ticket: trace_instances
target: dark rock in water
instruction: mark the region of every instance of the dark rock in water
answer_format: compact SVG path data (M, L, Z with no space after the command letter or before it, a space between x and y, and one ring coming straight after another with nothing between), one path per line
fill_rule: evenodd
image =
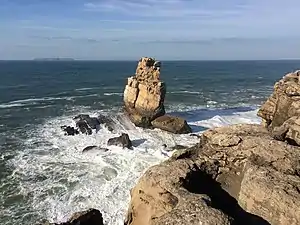
M90 135L92 134L92 130L88 125L86 122L86 121L81 120L77 122L76 125L79 129L81 132L81 133L85 134Z
M79 131L73 127L69 126L61 126L61 128L65 133L65 135L72 136L76 135L74 134L79 134Z
M84 148L82 152L86 152L92 150L97 150L104 151L105 152L109 150L110 149L104 148L103 148L96 146L88 146Z
M90 209L86 211L73 214L73 215L67 222L58 224L59 223L44 223L40 225L104 225L103 219L102 215L100 211L95 209Z
M107 128L108 130L112 132L114 129L113 127L114 121L110 118L103 115L99 115L98 118L97 118L100 124L104 124Z
M88 134L90 134L93 133L89 130L96 129L96 133L100 128L100 124L101 124L105 125L108 129L109 131L113 131L113 124L114 124L113 120L103 115L99 115L98 117L90 117L89 115L85 114L81 114L73 118L76 122L77 127L79 127L80 131L83 133Z
M85 121L91 129L97 129L100 124L100 120L99 122L98 118L94 117L90 117L90 116L85 114L81 114L73 118L76 122L83 121Z
M108 140L108 145L112 145L119 146L125 148L130 148L128 149L132 148L132 143L130 139L129 138L128 134L122 133L122 135L118 137L112 138Z

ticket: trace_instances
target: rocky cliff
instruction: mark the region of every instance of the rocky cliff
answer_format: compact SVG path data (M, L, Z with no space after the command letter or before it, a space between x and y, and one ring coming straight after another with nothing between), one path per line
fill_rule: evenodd
M124 99L125 109L133 123L138 126L146 128L154 127L175 133L188 133L192 131L184 119L169 115L165 116L165 112L164 101L166 93L166 84L160 80L160 75L161 63L152 58L144 57L139 60L135 75L128 78L124 93Z
M199 145L175 152L171 159L149 169L141 178L131 192L131 200L125 224L130 225L161 225L165 224L208 225L246 224L261 225L267 224L278 225L293 225L300 224L300 147L299 149L300 139L298 134L300 129L300 96L299 71L287 75L275 85L273 94L260 109L258 113L263 119L263 125L237 125L209 130L203 133Z
M275 84L273 94L269 98L262 106L258 112L258 116L262 117L264 126L269 129L275 139L280 140L287 141L292 144L300 145L300 138L299 133L300 129L300 82L299 78L300 74L300 70L286 75L279 81Z
M300 149L283 142L274 140L266 129L258 125L236 125L207 131L202 135L200 144L192 148L176 153L171 159L151 168L145 173L131 192L131 200L125 225L144 225L183 224L190 225L197 224L210 225L245 224L262 225L266 224L281 225L293 225L300 224Z

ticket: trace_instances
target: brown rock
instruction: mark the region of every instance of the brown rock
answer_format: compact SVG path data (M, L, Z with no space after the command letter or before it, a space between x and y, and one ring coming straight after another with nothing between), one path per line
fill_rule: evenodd
M131 191L131 200L125 225L184 224L188 225L199 224L219 224L251 224L259 225L270 224L275 225L300 224L300 148L280 141L274 140L266 129L258 125L236 125L207 131L202 135L200 144L185 151L181 150L177 156L149 169L141 178L138 183Z
M144 57L139 61L135 76L128 78L128 81L124 91L124 98L125 108L129 115L131 119L135 124L139 126L145 123L140 121L150 121L160 116L165 114L164 104L163 106L166 91L166 87L164 83L160 81L160 63L151 58ZM148 126L151 124L147 124L144 126Z
M300 116L300 94L299 71L295 71L297 72L286 74L280 81L275 84L273 93L265 103L261 107L258 112L258 116L262 117L263 121L263 125L269 129L279 141L280 138L284 141L287 139L279 133L283 133L285 129L281 126L288 120L292 117L296 116ZM294 136L293 134L289 136ZM291 121L288 122L291 124Z
M158 128L166 131L178 134L182 134L191 133L192 131L191 129L185 120L181 118L169 115L165 115L160 117L159 117L152 121L152 125L154 128Z
M57 223L53 224L48 223L44 223L44 225L104 225L102 215L99 210L93 209L89 209L89 210L82 212L75 213L67 222L58 224Z
M165 83L160 80L160 62L152 58L145 57L140 59L137 67L135 76L128 78L127 84L124 91L124 99L125 109L131 121L137 126L147 128L151 128L152 126L160 128L171 132L178 133L186 133L191 132L189 127L186 122L182 119L175 117L168 116L164 117L165 111L164 102L166 91L166 87ZM156 120L155 123L151 121ZM155 119L160 118L157 120Z

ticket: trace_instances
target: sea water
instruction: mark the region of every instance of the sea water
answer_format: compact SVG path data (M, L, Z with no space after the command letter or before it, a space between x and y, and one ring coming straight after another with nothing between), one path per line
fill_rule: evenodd
M122 224L130 199L130 190L146 169L166 159L172 154L163 145L169 148L177 144L191 146L199 141L196 136L171 134L160 130L147 130L135 127L121 112L123 92L127 77L134 73L137 62L97 61L93 62L83 61L62 62L0 61L0 217L0 225L33 224L45 218L51 222L64 222L72 213L90 208L99 209L103 214L105 222L110 225ZM261 123L256 114L258 108L272 92L273 84L286 73L296 69L300 61L218 61L210 62L184 61L170 62L163 62L161 78L167 83L166 109L169 113L186 118L194 133L201 134L205 129L239 123ZM90 135L65 136L59 126L66 125L74 125L72 118L81 113L96 116L100 114L112 118L115 130L110 131L103 125L98 133ZM123 132L127 133L135 146L130 150L107 145L108 139L119 135ZM97 150L83 153L84 147L94 145L110 149L106 152Z

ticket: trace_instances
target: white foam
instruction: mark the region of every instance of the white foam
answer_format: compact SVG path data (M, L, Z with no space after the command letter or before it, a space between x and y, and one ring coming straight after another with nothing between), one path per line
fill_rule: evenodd
M104 93L105 96L113 96L111 95L123 96L123 93L111 92L113 93Z
M242 112L236 112L230 115L222 116L217 115L209 119L190 123L191 125L202 126L200 127L211 128L225 126L233 124L247 123L250 124L258 124L262 121L261 120L257 115L257 110L252 110L254 111Z
M21 104L18 104L14 103L16 104L4 103L6 104L0 104L0 108L4 109L6 108L21 107L25 105Z
M114 224L123 224L125 213L127 209L130 196L129 191L133 186L144 170L168 157L164 151L163 144L170 146L177 144L192 145L197 142L197 138L186 135L175 135L158 130L145 130L134 126L124 118L119 119L122 123L117 124L118 132L112 133L103 127L98 133L94 133L90 136L83 135L73 136L64 136L60 128L61 125L74 123L71 116L52 119L41 125L37 129L30 134L31 138L25 142L26 149L22 150L12 161L15 167L17 173L30 178L21 183L22 195L34 195L32 206L35 210L44 211L45 213L44 217L54 222L66 220L73 212L84 210L91 207L99 209L103 212L106 223L110 225ZM122 132L128 133L135 147L131 150L111 146L107 146L107 140L112 137L118 136ZM83 148L91 145L96 145L105 148L109 148L109 152L94 151L82 153ZM43 179L37 180L42 177Z
M188 135L175 135L159 130L145 130L134 126L124 117L120 116L113 118L116 123L116 132L110 132L104 127L97 133L90 135L64 136L59 126L67 124L73 124L72 115L50 119L30 132L30 137L24 142L25 146L11 162L16 169L14 173L26 178L20 184L21 195L33 195L31 207L35 210L44 213L43 217L53 222L61 222L66 220L72 213L90 208L98 208L103 214L106 225L123 225L124 218L130 198L129 192L143 172L149 167L166 159L173 153L164 151L163 143L170 147L176 144L191 146L198 142L198 138ZM220 126L238 122L257 122L251 111L222 117L216 116L211 119L189 123L193 125L208 127ZM118 136L123 132L129 134L134 146L133 150L123 149L105 144L109 138ZM110 149L106 152L94 150L82 154L84 148L92 145ZM98 112L89 112L87 108L82 108L79 113L87 113L95 116ZM74 116L78 113L74 111Z

